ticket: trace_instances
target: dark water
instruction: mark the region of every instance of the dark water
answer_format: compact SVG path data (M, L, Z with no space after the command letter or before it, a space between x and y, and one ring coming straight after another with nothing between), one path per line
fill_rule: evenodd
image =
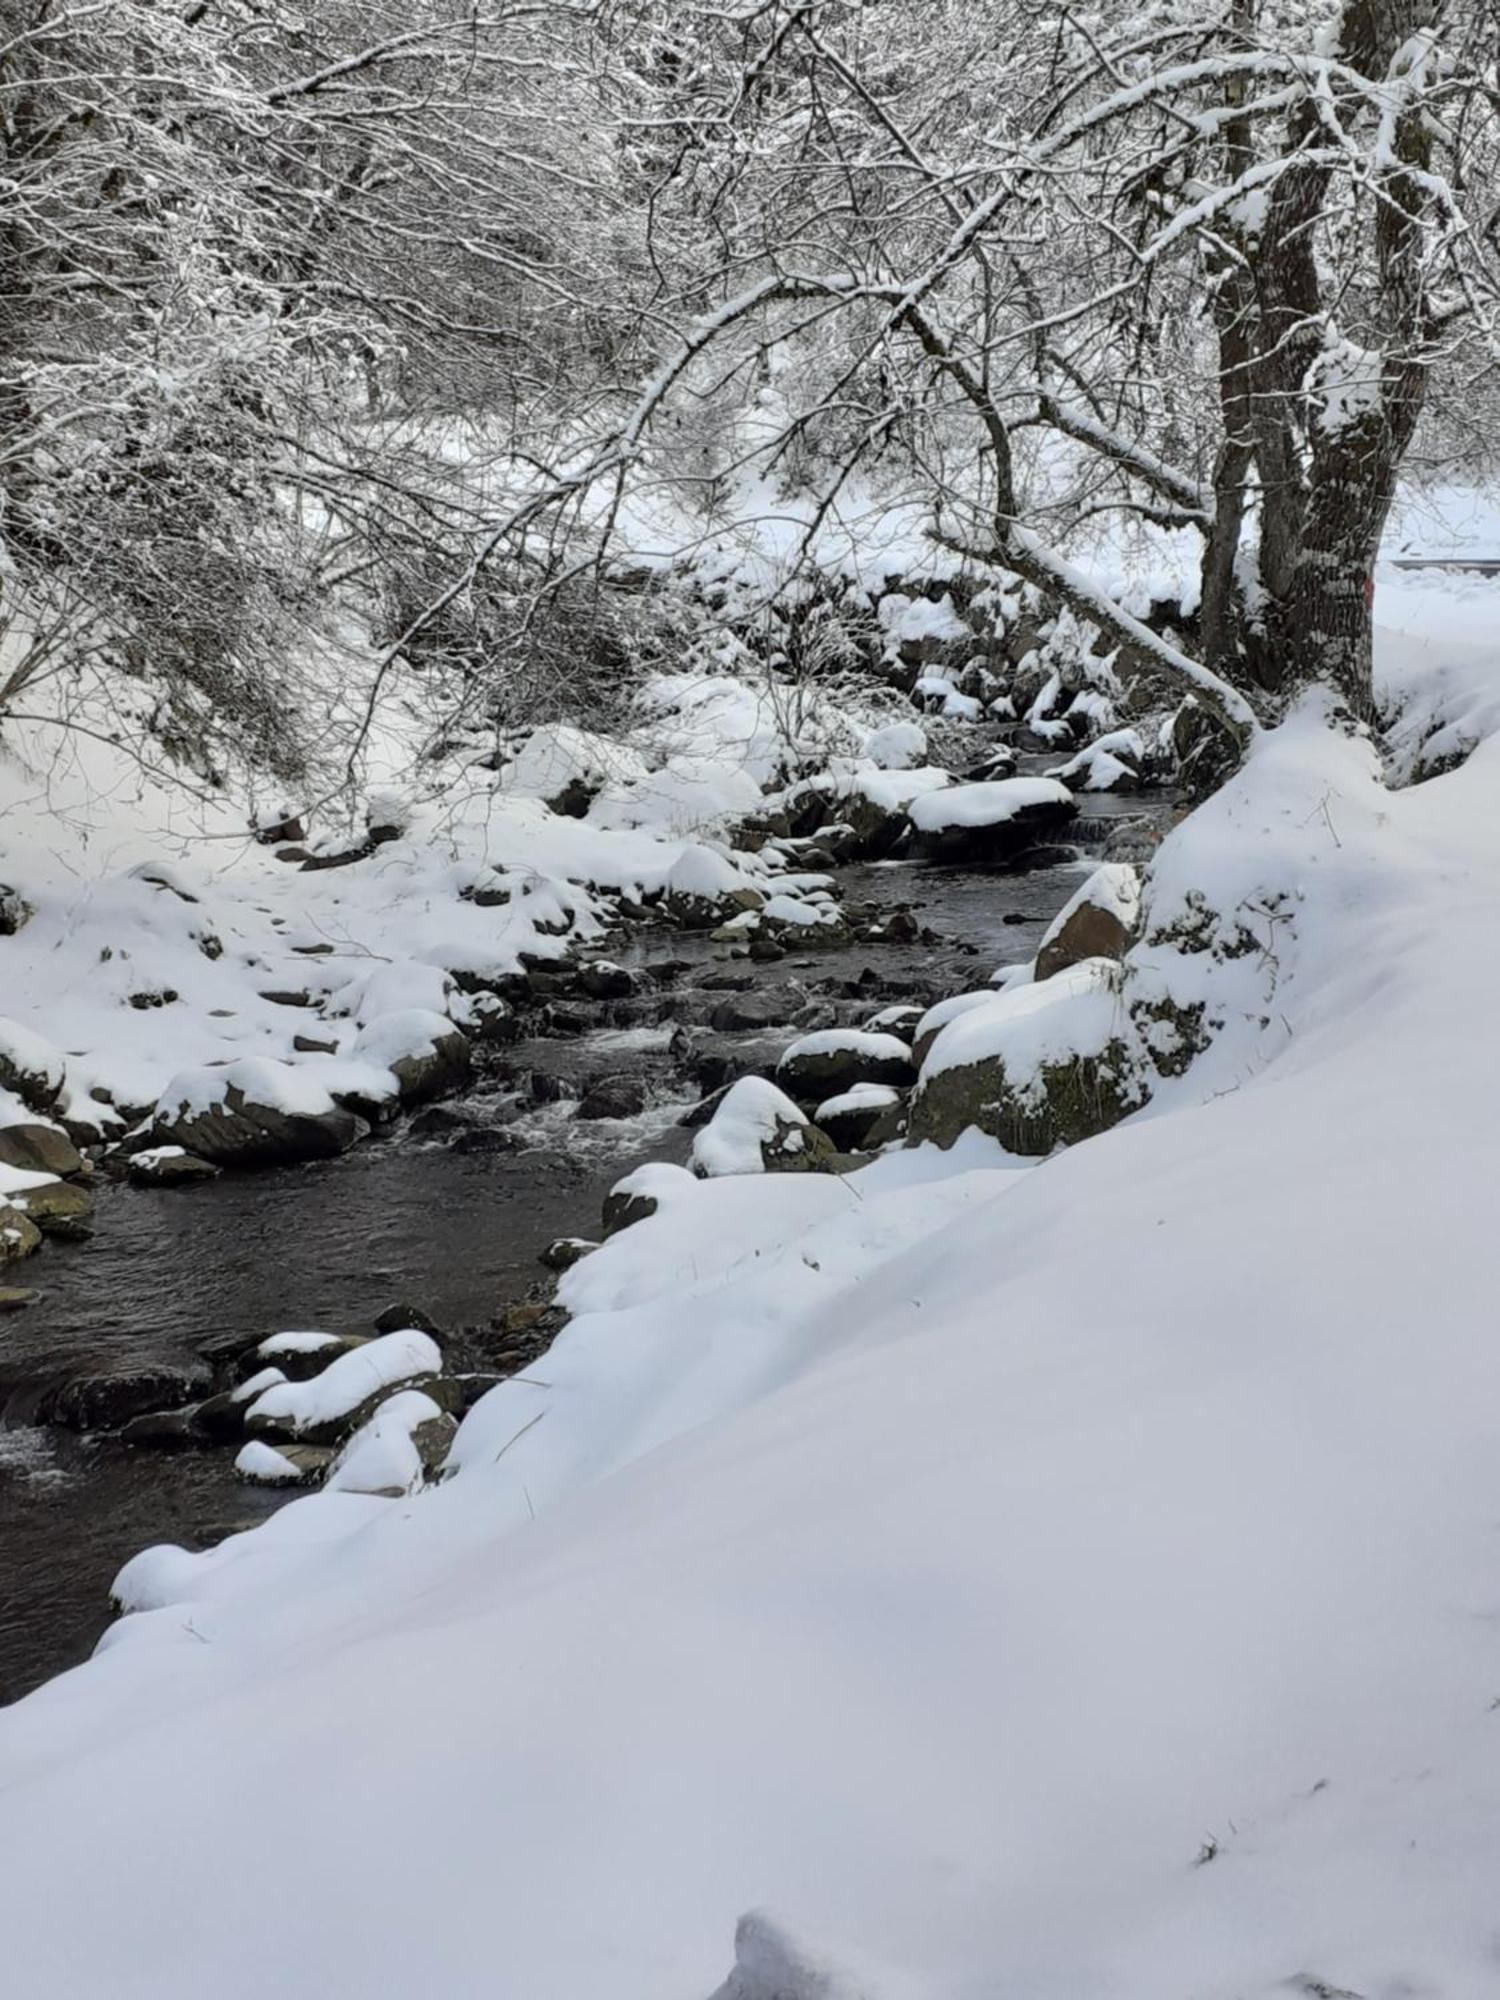
M722 993L704 993L696 982L726 969L724 951L702 939L655 935L616 955L641 967L672 958L686 966L624 1026L512 1048L459 1108L480 1123L506 1124L523 1151L461 1154L397 1129L332 1162L220 1180L178 1192L101 1186L94 1240L82 1246L51 1245L23 1271L43 1299L0 1326L0 1700L10 1700L88 1653L108 1619L107 1587L125 1559L155 1541L203 1546L272 1512L278 1496L235 1480L229 1451L167 1455L42 1427L34 1421L50 1390L87 1364L229 1353L285 1327L359 1331L395 1299L420 1305L446 1328L481 1327L543 1277L538 1253L558 1235L596 1235L604 1192L641 1160L685 1157L691 1137L676 1121L697 1093L672 1063L666 1047L676 1020L703 1021ZM841 870L846 904L911 905L942 942L810 950L766 966L735 965L758 984L832 989L842 1018L854 1018L903 993L942 993L981 983L995 966L1031 956L1047 923L1083 877L1078 858L1023 874L991 874L886 863ZM572 1088L592 1073L634 1073L647 1079L653 1101L640 1118L582 1123L566 1101L516 1115L514 1076L535 1065ZM1141 804L1103 800L1092 806L1079 847L1097 850L1112 820Z

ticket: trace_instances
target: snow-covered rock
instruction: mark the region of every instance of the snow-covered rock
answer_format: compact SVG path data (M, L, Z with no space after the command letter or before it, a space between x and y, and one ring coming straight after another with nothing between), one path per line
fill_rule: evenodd
M311 1064L296 1065L247 1056L220 1068L204 1067L181 1072L168 1084L156 1108L152 1129L159 1144L175 1145L217 1165L237 1167L268 1166L333 1156L351 1147L366 1128L360 1119L339 1104L313 1072Z
M650 1162L623 1177L610 1189L603 1202L602 1225L604 1235L610 1236L655 1214L662 1205L679 1201L698 1186L694 1176L686 1169L668 1162Z
M764 1172L821 1170L833 1150L829 1142L785 1092L761 1076L744 1076L728 1088L709 1122L697 1132L692 1149L693 1172L703 1178Z
M895 1035L856 1028L835 1028L812 1032L789 1045L777 1066L777 1081L789 1095L803 1102L814 1103L863 1083L900 1086L912 1083L916 1074L909 1045Z
M879 1121L901 1101L901 1092L891 1086L863 1081L823 1101L814 1112L814 1121L841 1153L861 1150Z
M1119 996L1120 968L1111 960L1090 958L1041 983L1023 985L994 995L987 1005L960 1012L938 1034L926 1056L910 1109L909 1138L949 1146L970 1127L991 1135L1015 1155L1041 1155L1109 1128L1142 1099L1127 1053L1127 1024Z
M1129 863L1105 863L1095 870L1058 913L1044 935L1036 954L1034 978L1043 981L1072 965L1089 958L1123 959L1139 920L1141 885L1138 871Z
M908 811L921 853L934 860L992 862L1010 860L1043 837L1056 833L1077 814L1076 802L1067 787L1052 779L1014 778L987 783L959 785L914 800Z
M455 1420L425 1393L415 1389L395 1392L379 1405L374 1414L349 1438L328 1472L326 1483L330 1489L399 1498L418 1489L440 1466L456 1432Z
M432 1337L414 1328L378 1336L341 1355L309 1379L272 1385L246 1409L246 1432L273 1442L288 1440L320 1444L334 1443L357 1427L391 1388L441 1374L442 1354Z

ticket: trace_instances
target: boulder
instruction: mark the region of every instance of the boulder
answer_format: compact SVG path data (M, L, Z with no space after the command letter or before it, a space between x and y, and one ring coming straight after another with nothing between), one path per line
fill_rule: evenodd
M469 1038L446 1017L419 1008L379 1016L361 1029L350 1050L351 1057L387 1068L395 1077L402 1106L416 1104L458 1088L467 1078L472 1064Z
M564 1237L554 1240L541 1252L540 1261L549 1269L560 1273L570 1269L599 1246L593 1241L577 1237Z
M1012 862L1040 842L1058 834L1077 814L1077 804L1067 787L1053 779L1013 778L987 783L959 785L915 799L908 811L920 853L929 860L991 865Z
M1024 984L995 995L987 1006L960 1013L939 1033L925 1061L909 1113L909 1139L950 1146L966 1128L982 1130L1018 1156L1039 1156L1104 1131L1144 1100L1121 1034L1116 967L1110 960L1086 960L1040 984Z
M441 1342L445 1337L444 1331L425 1310L405 1300L399 1300L382 1310L372 1323L374 1331L379 1334L397 1332L406 1329L416 1329Z
M313 1485L319 1482L333 1461L335 1454L332 1448L287 1441L275 1446L253 1438L244 1445L235 1460L235 1471L242 1478L253 1483L276 1485Z
M635 976L626 968L607 960L597 960L580 965L577 974L577 985L582 992L594 999L605 1000L629 997L637 990Z
M17 1022L0 1018L0 1089L10 1091L31 1111L45 1118L51 1113L63 1088L65 1069L61 1055L41 1038Z
M149 1148L130 1157L127 1176L136 1185L171 1187L184 1186L218 1177L221 1171L219 1167L176 1146Z
M58 1126L50 1123L25 1122L0 1127L0 1165L19 1169L29 1173L43 1173L61 1177L82 1173L86 1164L71 1138Z
M0 937L15 936L35 914L34 908L19 893L7 884L0 883Z
M646 1083L639 1077L628 1075L602 1078L591 1082L573 1114L579 1120L612 1120L636 1117L645 1110L648 1099Z
M441 1373L442 1354L430 1337L413 1328L384 1335L348 1347L310 1379L273 1384L246 1409L246 1435L276 1443L290 1440L320 1445L335 1444L358 1429L395 1390L420 1385ZM285 1353L275 1354L276 1365L285 1367Z
M989 1005L997 997L994 988L985 988L949 996L938 1002L921 1014L912 1037L912 1058L920 1072L938 1036L951 1020L966 1012Z
M813 1104L863 1084L905 1086L915 1082L916 1072L909 1046L894 1035L852 1028L831 1028L805 1036L791 1045L782 1055L777 1071L777 1082L791 1097Z
M1088 958L1122 959L1129 946L1139 917L1141 888L1137 871L1126 863L1106 863L1097 869L1056 916L1043 938L1036 957L1034 978L1041 982Z
M43 1420L81 1431L116 1428L138 1415L174 1409L201 1397L211 1385L211 1369L197 1356L173 1360L156 1359L140 1362L121 1355L103 1357L96 1366L82 1369L47 1394L39 1414Z
M862 1083L821 1103L814 1114L817 1127L825 1133L836 1148L844 1154L865 1149L872 1132L886 1114L903 1103L902 1093L890 1086L868 1083Z
M807 995L800 986L783 984L731 995L716 1006L710 1017L710 1025L715 1031L733 1033L755 1032L789 1023L796 1012L806 1003Z
M657 1213L663 1201L675 1199L694 1187L694 1177L685 1168L666 1162L653 1162L635 1170L614 1185L604 1199L602 1216L603 1234L608 1237Z
M31 1220L12 1204L0 1203L0 1268L34 1252L41 1244L41 1232Z
M158 1143L180 1147L218 1166L263 1167L337 1156L351 1147L367 1128L352 1112L335 1102L321 1084L293 1066L261 1058L243 1058L220 1069L207 1068L185 1072L173 1080L158 1103L151 1134Z
M367 1344L367 1336L344 1335L316 1330L291 1330L274 1334L261 1341L254 1350L253 1365L259 1370L274 1369L282 1381L305 1382L319 1374L334 1360Z
M698 1131L691 1153L693 1173L701 1178L762 1172L826 1171L835 1149L828 1137L814 1126L792 1099L765 1078L744 1077L729 1088L709 1122Z
M212 1433L199 1423L197 1409L146 1412L129 1420L119 1431L120 1442L129 1446L171 1451L203 1449L216 1441Z
M70 1181L51 1180L14 1197L14 1203L45 1235L67 1240L85 1240L92 1232L92 1199L84 1188Z

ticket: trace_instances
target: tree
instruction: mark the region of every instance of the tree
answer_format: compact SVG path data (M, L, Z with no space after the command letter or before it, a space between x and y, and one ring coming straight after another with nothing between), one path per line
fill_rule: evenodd
M1245 0L1086 11L1000 0L964 9L832 0L773 0L773 4L672 14L677 55L641 125L675 134L652 199L658 266L679 313L679 339L614 442L636 438L683 387L754 376L777 350L798 353L797 390L766 456L818 436L835 456L827 496L883 439L901 437L930 484L937 536L1032 583L1094 621L1129 654L1196 695L1237 736L1311 680L1329 685L1356 715L1371 710L1370 575L1393 489L1435 372L1457 372L1491 337L1496 283L1496 37L1490 8L1422 0ZM1065 523L1087 501L1202 538L1201 645L1190 655L1148 630L1067 559ZM668 35L666 12L634 8L627 28Z

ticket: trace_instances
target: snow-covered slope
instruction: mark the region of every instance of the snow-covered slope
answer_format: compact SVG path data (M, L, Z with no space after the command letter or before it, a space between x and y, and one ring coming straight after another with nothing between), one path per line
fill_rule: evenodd
M1476 2000L1500 1986L1494 1890L1500 1847L1496 1519L1500 1519L1493 1170L1500 1088L1492 1015L1500 970L1500 742L1428 785L1388 792L1368 746L1331 733L1314 706L1260 744L1246 772L1164 844L1157 895L1267 893L1262 955L1241 958L1247 996L1273 975L1275 1013L1229 1021L1211 1053L1116 1130L1028 1170L979 1139L890 1157L855 1178L677 1180L670 1200L569 1273L573 1324L538 1369L492 1393L465 1422L449 1482L413 1500L316 1494L209 1558L145 1557L125 1580L136 1611L99 1658L0 1718L0 1932L15 1987L83 2000L258 2000L267 1985L341 2000L394 1991L522 2000L708 2000L730 1972L737 1918L768 1907L796 1944L761 1919L745 1926L732 2000L1268 2000L1291 1993Z

